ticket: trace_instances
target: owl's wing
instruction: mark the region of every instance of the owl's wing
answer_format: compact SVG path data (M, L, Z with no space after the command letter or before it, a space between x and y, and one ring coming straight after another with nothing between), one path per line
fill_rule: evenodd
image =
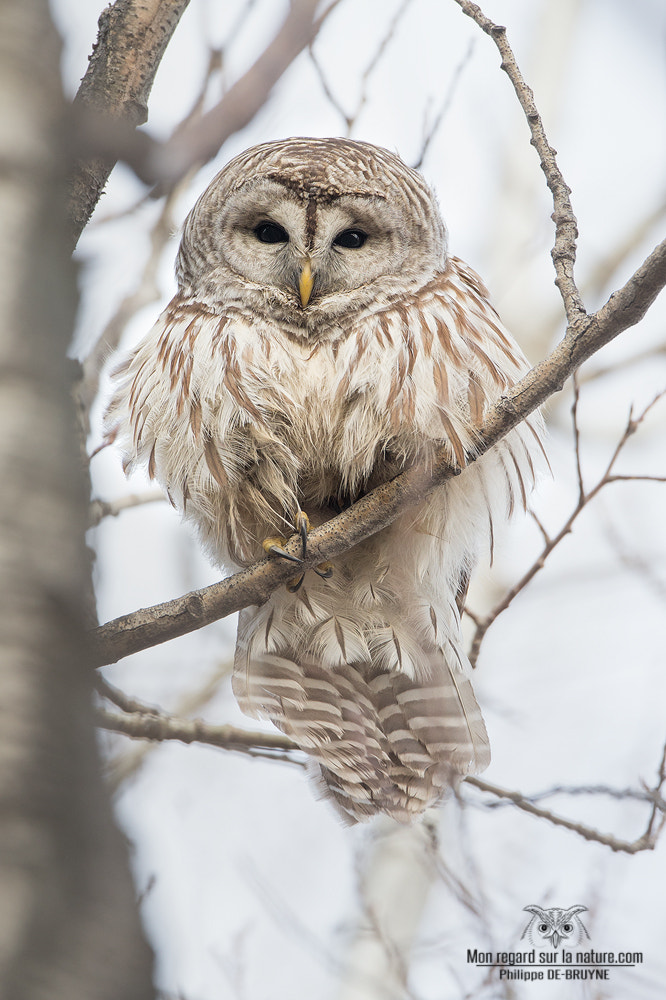
M464 476L475 491L485 491L487 507L503 518L519 504L525 507L539 464L543 464L543 422L537 412L521 423L477 461L478 430L491 406L529 370L529 363L513 338L503 326L480 279L466 264L451 256L444 270L405 301L377 311L364 321L346 346L345 371L340 378L338 395L352 413L358 399L364 399L366 423L380 415L390 451L406 464L419 459L431 460L436 447L444 446L451 464L484 470L479 476L470 468ZM352 432L359 436L358 430L350 424L350 446Z
M215 314L199 302L176 296L138 347L114 373L116 387L105 417L107 427L123 452L126 472L141 464L162 485L173 504L195 523L212 558L219 563L243 565L262 557L261 540L266 534L285 530L279 514L296 505L298 462L280 435L274 415L296 405L285 386L266 378L265 368L258 370L252 358L267 350L261 343L262 332L246 317L229 310L223 315ZM242 484L242 509L238 493Z

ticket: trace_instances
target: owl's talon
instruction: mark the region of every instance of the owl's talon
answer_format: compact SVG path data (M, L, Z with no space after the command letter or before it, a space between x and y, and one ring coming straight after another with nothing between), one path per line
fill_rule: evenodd
M329 562L324 562L312 567L315 573L323 579L328 579L332 577L333 573L333 565Z
M309 519L306 513L300 510L296 519L296 527L301 539L302 551L302 559L306 559L307 549L307 536L310 529L310 524Z
M300 588L303 582L305 577L305 573L301 573L300 577L293 579L286 584L286 589L291 593L296 593Z
M304 561L300 558L288 552L284 549L285 539L278 537L269 537L262 542L262 546L267 555L272 555L281 557L300 565Z

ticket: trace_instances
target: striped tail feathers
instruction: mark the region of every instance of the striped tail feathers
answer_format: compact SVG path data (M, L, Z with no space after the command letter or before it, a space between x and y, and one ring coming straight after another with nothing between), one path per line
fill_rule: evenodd
M320 789L332 799L348 821L354 822L382 812L406 823L437 802L462 775L482 770L489 762L489 743L481 713L465 670L463 658L452 645L422 655L427 661L417 680L398 670L384 671L368 660L323 667L311 653L297 653L292 649L249 655L246 642L240 642L232 685L242 711L249 715L270 720L314 759Z
M324 669L312 661L297 662L284 656L264 654L245 666L237 662L232 681L233 690L242 711L254 717L268 719L305 751L312 755L352 797L368 801L368 788L381 787L387 783L384 768L387 751L386 741L379 726L367 686L361 674L349 667L341 667L334 671Z

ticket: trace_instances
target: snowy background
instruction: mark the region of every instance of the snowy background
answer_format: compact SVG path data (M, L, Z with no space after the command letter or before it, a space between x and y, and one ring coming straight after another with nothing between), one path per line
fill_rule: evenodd
M422 827L407 831L382 822L348 830L313 794L299 766L175 743L147 749L121 737L105 737L119 820L129 839L145 925L157 955L157 983L166 995L191 1000L290 1000L304 996L340 1000L492 998L662 997L666 978L666 848L628 857L467 788ZM486 780L530 795L557 786L631 788L654 785L666 734L666 484L633 481L610 484L585 510L535 580L487 633L474 681L494 750ZM550 259L552 206L526 124L492 42L449 0L341 0L314 45L315 58L335 99L354 120L351 135L396 150L409 164L419 160L427 130L443 111L421 167L440 197L453 251L483 274L504 319L536 362L563 332L562 311ZM577 275L588 309L598 308L662 237L666 215L666 5L656 0L485 0L484 12L504 25L572 192L580 233ZM100 622L176 596L217 579L169 504L158 502L106 519L92 532ZM146 131L165 139L191 107L202 85L210 46L224 49L224 71L209 87L208 103L244 72L274 35L288 7L282 0L192 0L158 71ZM162 208L127 168L119 165L79 246L81 306L75 351L84 358L126 296L141 284L151 232ZM597 355L582 371L579 416L584 480L594 486L623 432L632 404L637 413L666 386L666 302L663 295L643 322ZM131 695L172 712L244 726L227 681L236 623L230 619L108 667L106 677ZM346 123L322 87L319 71L306 51L298 58L249 127L233 137L176 199L172 237L158 258L159 299L139 310L124 331L123 350L145 333L175 290L172 271L181 222L197 196L225 162L247 146L287 135L345 135ZM526 905L564 906L587 905L584 920L595 951L642 951L645 963L633 970L613 970L607 984L500 983L466 962L467 949L521 950ZM555 535L578 502L569 390L547 406L553 479L542 482L533 504L543 525ZM480 566L468 603L475 612L486 612L533 562L542 544L534 521L519 517L503 535L493 570ZM540 803L555 812L630 841L644 833L648 804L595 794L559 795ZM95 0L51 0L64 43L62 73L72 96L86 67L102 3ZM666 476L666 398L655 407L621 455L617 472ZM125 481L117 452L107 448L92 460L94 495L108 500L149 488L141 477ZM109 382L104 378L90 446L101 442L99 418ZM401 971L399 956L413 936L409 969Z

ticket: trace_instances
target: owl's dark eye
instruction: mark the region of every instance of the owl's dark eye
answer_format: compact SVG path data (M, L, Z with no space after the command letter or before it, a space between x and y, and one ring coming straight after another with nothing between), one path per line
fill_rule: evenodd
M339 246L344 248L355 249L362 247L367 239L367 234L361 230L350 229L340 232L333 241L333 245Z
M268 244L284 243L288 242L289 238L287 231L281 226L273 222L266 221L258 224L254 229L254 233L260 242Z
M562 928L563 931L568 934L572 932L573 930L573 925L569 923L565 923Z
M538 926L538 930L542 933L544 933L549 929L548 924L544 923L542 923Z

